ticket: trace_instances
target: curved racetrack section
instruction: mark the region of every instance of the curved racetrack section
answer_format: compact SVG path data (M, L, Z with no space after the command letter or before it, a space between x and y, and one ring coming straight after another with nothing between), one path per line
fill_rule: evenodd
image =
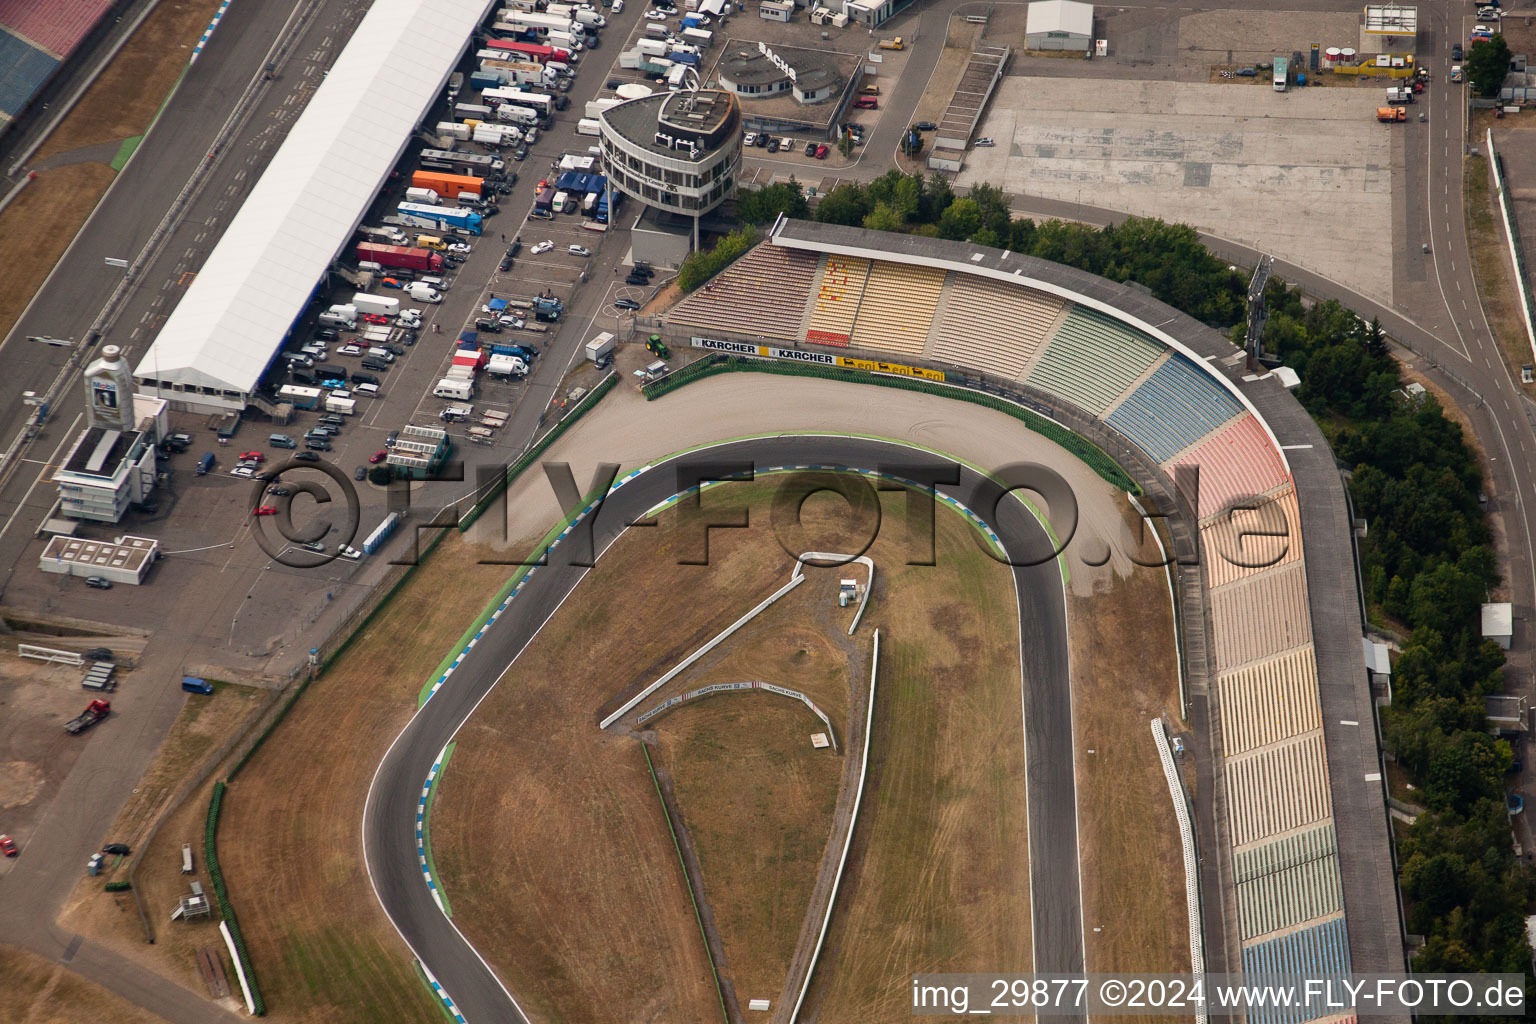
M582 580L585 569L561 564L558 556L528 578L506 609L462 659L450 678L407 724L379 764L363 813L364 860L377 896L399 933L450 999L460 1019L475 1024L526 1020L510 991L439 908L424 878L415 840L422 787L438 755L531 640ZM1021 501L1007 500L992 508L971 508L998 536L1014 560L1042 563L1014 568L1021 639L1021 676L1027 761L1033 949L1036 972L1082 972L1084 965L1072 749L1072 724L1063 579L1055 559L1040 559L1052 549L1045 531ZM759 468L871 469L932 461L933 456L894 442L837 436L786 436L733 441L688 456L713 462L747 462ZM678 491L675 460L654 464L613 491L598 513L594 527L595 551L604 552L625 527ZM965 502L982 482L978 474L962 466L959 487L939 486L938 491Z

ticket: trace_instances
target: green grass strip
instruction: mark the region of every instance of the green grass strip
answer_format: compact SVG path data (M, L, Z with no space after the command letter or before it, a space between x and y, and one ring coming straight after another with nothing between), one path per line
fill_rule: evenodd
M647 763L664 817L673 840L675 849L693 907L714 981L723 1017L730 1024L730 1020L724 999L717 968L709 944L698 903L681 849L676 830L661 791L658 778L646 744L642 742L641 747Z
M926 380L877 374L867 371L778 362L714 354L689 364L642 388L646 400L653 400L699 379L727 372L752 372L853 382L928 394L978 405L998 411L1018 420L1031 430L1065 449L1118 489L1140 495L1141 489L1110 456L1091 442L1064 426L1008 400L972 391L961 385L949 383L942 385Z
M427 866L435 883L445 914L451 918L452 913L444 884L433 860L430 838L430 817L438 789L442 782L455 743L450 742L445 749L437 774L428 793L427 800L423 813L422 832L424 854L427 861Z
M254 1016L265 1016L266 1009L240 928L228 896L217 853L217 831L226 785L222 780L214 784L205 825L204 850L205 865L224 922L228 927L233 945L250 992Z
M144 135L138 135L123 140L116 154L108 164L114 172L120 172L143 140Z
M428 978L419 960L413 960L413 964L417 977L427 989L433 1002L442 1013L446 1020L453 1024L458 1024L458 1018L451 1013L443 1000Z

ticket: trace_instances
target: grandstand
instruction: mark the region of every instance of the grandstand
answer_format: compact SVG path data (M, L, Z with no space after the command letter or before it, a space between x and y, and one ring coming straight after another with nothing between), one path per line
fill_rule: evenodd
M807 295L818 270L818 260L813 254L760 244L715 277L705 288L699 289L672 308L668 320L677 325L730 331L788 343L799 339Z
M1045 293L964 274L951 274L946 300L942 304L942 314L931 348L931 357L956 365L968 365L1006 379L1017 380L1036 356L1046 338L1056 331L1066 305L1060 300Z
M0 120L7 126L22 114L55 73L90 35L113 5L113 0L0 0Z
M1122 325L1102 313L1083 306L1076 306L1069 313L1026 380L1028 384L1066 400L1097 416L1118 399L1164 352L1164 348L1140 332Z
M1236 876L1238 919L1233 928L1245 970L1349 961L1343 912L1346 873L1379 864L1359 850L1346 862L1339 846L1319 684L1322 644L1315 648L1301 520L1305 505L1294 486L1287 457L1266 421L1214 359L1231 352L1226 341L1150 299L1060 266L973 245L780 219L764 248L791 250L820 262L815 272L776 293L789 310L775 322L804 324L801 346L836 345L881 358L895 354L938 367L1021 382L1101 421L1159 465L1196 517L1209 614L1212 707L1222 730L1218 762L1225 781L1225 829ZM707 322L696 297L684 301L669 320L707 330L737 331L726 314ZM1370 961L1402 969L1398 935L1366 935ZM1168 333L1170 325L1211 338L1197 351ZM1372 907L1375 922L1395 921L1395 906ZM1328 658L1359 641L1333 638ZM1348 622L1321 622L1331 633L1352 628ZM1383 890L1358 887L1349 891L1375 899ZM926 342L919 349L913 339L926 324ZM1291 1024L1290 1018L1273 1017L1262 1024ZM1340 678L1352 667L1331 662Z
M851 345L873 351L917 357L922 353L947 276L945 271L880 261L871 266L856 321L851 332Z
M872 261L856 257L828 256L824 263L819 287L812 307L811 322L806 334L806 340L815 343L845 346L849 344Z

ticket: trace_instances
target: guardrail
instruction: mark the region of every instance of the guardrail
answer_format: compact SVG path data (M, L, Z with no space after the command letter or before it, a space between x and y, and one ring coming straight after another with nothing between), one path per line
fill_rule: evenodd
M264 1002L258 988L253 968L234 912L229 900L226 886L219 864L216 846L217 827L225 786L223 780L215 783L205 827L205 863L222 918L221 928L227 926L227 942L230 947L242 988L246 994L248 1007L253 1016L263 1016L266 1012Z
M806 969L800 992L787 1024L795 1024L809 988L819 956L823 946L853 838L866 781L872 735L872 726L880 646L880 633L877 628L874 633L871 660L870 685L867 703L865 728L859 778L845 838L818 938Z
M1159 718L1150 723L1173 804L1181 841L1188 913L1191 973L1198 977L1205 973L1202 931L1202 915L1199 882L1199 870L1194 831L1188 804L1172 753L1163 721ZM1196 1012L1196 1024L1207 1024L1208 1016L1203 1003Z

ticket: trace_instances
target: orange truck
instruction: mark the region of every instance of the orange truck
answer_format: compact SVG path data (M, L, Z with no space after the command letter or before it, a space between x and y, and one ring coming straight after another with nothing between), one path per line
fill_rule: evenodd
M1381 122L1405 122L1407 119L1407 113L1405 109L1401 107L1378 107L1376 113L1377 119Z
M431 189L446 198L457 198L462 193L469 193L479 196L483 195L483 180L478 177L437 172L417 170L412 174L412 187L417 188Z

